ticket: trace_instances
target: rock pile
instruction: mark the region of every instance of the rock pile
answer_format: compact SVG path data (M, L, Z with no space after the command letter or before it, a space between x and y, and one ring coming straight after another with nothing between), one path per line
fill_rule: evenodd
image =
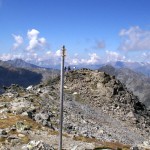
M65 91L69 93L69 92L74 94L74 98L78 101L85 103L89 103L92 106L100 108L105 112L111 115L117 116L121 120L130 122L137 125L137 127L144 129L148 132L150 132L150 112L146 109L145 105L140 102L139 103L138 97L134 96L132 92L128 91L127 89L119 80L115 79L115 76L111 76L109 75L104 72L93 71L87 70L79 70L75 71L67 72L65 80L65 86L69 88Z

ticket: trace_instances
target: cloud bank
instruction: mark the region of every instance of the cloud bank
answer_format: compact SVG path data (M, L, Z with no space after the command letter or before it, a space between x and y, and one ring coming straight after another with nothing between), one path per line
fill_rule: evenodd
M106 50L106 58L107 62L114 61L123 61L127 58L126 57L116 52L112 51L110 51Z
M32 62L40 65L41 64L45 64L46 66L55 65L59 65L60 63L61 50L55 50L57 51L52 50L48 47L49 43L47 41L45 37L40 36L40 32L36 29L30 29L32 30L28 30L26 34L28 36L23 38L21 35L12 34L14 40L12 52L8 54L1 54L0 57L1 60L7 60L11 59L20 58L26 61ZM130 55L122 55L123 51L119 51L105 50L106 46L104 41L102 40L93 40L90 48L91 51L82 56L75 51L75 53L71 55L67 54L65 62L69 65L97 65L101 63L111 62L116 61L128 61L131 56L133 57L133 53L130 57ZM123 50L128 52L128 54L130 54L138 50L139 55L133 59L137 58L140 60L144 60L149 61L150 56L150 52L146 52L145 50L150 50L150 31L141 29L139 26L135 26L128 29L122 29L119 34L121 38L121 43L119 47L119 50ZM84 47L83 50L84 52ZM99 50L101 51L96 51Z
M150 31L148 30L144 30L139 27L139 26L136 26L132 27L128 29L122 29L119 34L119 35L122 39L122 42L119 47L120 50L131 51L137 51L150 50Z

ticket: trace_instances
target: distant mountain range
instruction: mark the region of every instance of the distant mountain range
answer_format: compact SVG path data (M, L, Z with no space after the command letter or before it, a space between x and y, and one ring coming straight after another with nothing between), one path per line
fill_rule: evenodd
M6 63L18 68L22 68L31 69L43 68L36 65L29 63L28 63L21 59L13 59L15 60L11 60L5 61Z
M12 84L17 84L21 86L26 87L30 85L34 85L39 84L42 80L42 74L30 71L30 70L20 68L16 68L11 66L12 67L6 67L0 66L0 86L1 92L3 91L2 88L4 86L10 86Z
M26 87L30 85L35 85L40 83L41 82L45 82L50 78L54 77L54 76L58 75L59 71L59 70L52 69L48 68L44 68L28 63L23 60L19 59L15 59L15 60L4 61L0 61L0 93L4 92L3 91L3 86L9 86L12 84L17 84L21 86Z
M104 65L102 66L109 65L110 65L116 68L128 68L135 71L136 72L144 74L147 76L149 76L150 74L150 63L142 62L129 62L118 61L114 62L111 62L107 63Z
M150 63L142 62L135 62L119 61L113 61L115 62L111 62L89 65L82 64L78 65L68 65L66 66L71 66L71 68L75 67L79 69L82 68L87 68L94 69L92 70L98 69L103 66L110 65L114 67L115 68L128 68L136 72L144 74L147 76L150 76ZM58 70L60 69L60 65L54 66L48 65L44 65L44 62L42 62L42 66L41 66L27 62L21 59L13 59L15 60L10 60L3 62L0 62L0 64L3 63L3 66L5 62L6 63L13 66L13 67L29 69L38 69L42 70L40 69L53 70L50 68L58 69ZM51 66L51 68L47 67L50 66Z
M80 69L81 68L89 68L93 70L98 69L101 67L108 65L110 65L114 67L115 68L119 68L117 69L122 68L128 68L136 72L141 73L147 76L148 78L150 75L150 63L142 62L133 62L119 61L115 61L113 62L109 62L97 64L89 65L83 65L85 64L81 65L83 64L79 65L76 65L75 67ZM73 65L69 65L73 68L75 66Z

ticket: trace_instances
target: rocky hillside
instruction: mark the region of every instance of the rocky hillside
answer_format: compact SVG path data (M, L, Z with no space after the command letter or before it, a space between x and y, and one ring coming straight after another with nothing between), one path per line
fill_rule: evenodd
M140 73L135 72L132 70L127 68L123 68L117 69L109 65L105 66L104 66L99 69L99 71L103 71L111 75L115 75L118 80L119 80L126 85L128 89L132 91L134 94L135 95L139 97L140 101L144 103L149 110L150 108L150 92L149 94L150 88L150 78L149 78L144 75Z
M72 71L65 74L64 116L63 133L63 149L72 150L84 150L89 149L93 150L105 148L114 149L130 149L132 146L145 149L150 149L150 143L149 139L150 131L150 114L145 107L145 105L139 102L138 98L128 91L126 87L118 80L114 77L102 72L87 70L75 70L77 71ZM48 82L48 84L41 84L37 86L31 86L25 89L18 86L14 85L6 89L6 91L0 98L0 134L1 150L7 149L8 150L22 150L20 149L29 150L31 149L36 150L47 150L58 149L59 105L59 90L60 82L59 77Z
M99 72L86 70L85 70L78 71L73 71L68 73L66 77L66 86L69 87L69 92L75 92L75 99L83 103L87 103L94 107L96 107L100 108L108 113L113 114L119 117L120 115L120 119L124 120L129 119L127 116L131 116L130 121L134 123L137 123L141 127L146 125L139 124L143 118L140 116L146 115L143 117L147 120L144 121L147 122L147 126L150 123L148 118L147 117L149 114L145 107L145 105L140 102L139 103L138 97L134 96L133 93L128 91L127 89L119 80L115 79L115 76L111 76L107 74L104 72Z

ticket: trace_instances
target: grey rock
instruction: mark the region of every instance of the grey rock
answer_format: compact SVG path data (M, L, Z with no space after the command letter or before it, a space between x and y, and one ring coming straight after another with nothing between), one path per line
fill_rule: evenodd
M9 136L8 135L7 141L9 144L10 142L12 146L13 144L13 146L19 143L20 143L20 139L16 136L11 136L13 135Z
M2 129L0 129L0 135L7 135L7 134L6 130Z
M0 150L9 150L11 149L4 147L6 146L0 145Z
M53 150L55 149L51 146L47 144L42 141L30 141L27 145L22 148L25 150L25 149L28 150Z
M47 126L51 127L50 118L52 115L47 112L43 112L45 113L39 113L35 114L35 117L34 118L36 122L41 123L45 126Z
M129 149L131 150L139 150L138 146L134 146Z
M29 108L29 110L33 107L31 103L32 102L30 102L25 99L20 97L21 98L16 98L15 101L11 102L11 105L9 109L12 110L10 111L16 114L20 114L26 111L28 111Z
M21 131L30 130L32 128L28 125L26 125L21 121L20 121L16 123L16 129L21 132Z

